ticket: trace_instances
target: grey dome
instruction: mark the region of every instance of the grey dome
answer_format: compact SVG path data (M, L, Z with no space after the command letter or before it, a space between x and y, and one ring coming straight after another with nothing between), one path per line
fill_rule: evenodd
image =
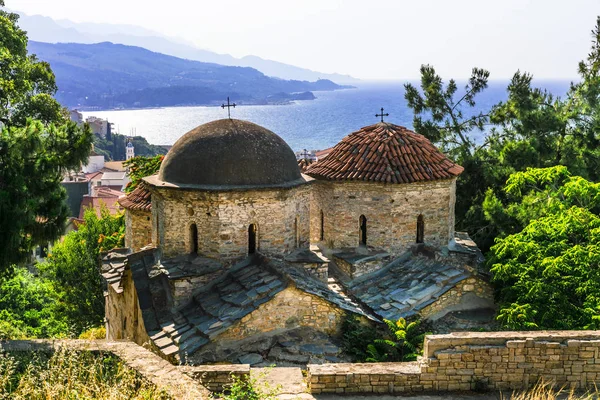
M251 122L233 119L223 119L201 125L182 136L169 151L162 163L158 178L162 182L178 185L209 186L241 186L264 187L285 185L302 179L295 155L286 142L273 132Z

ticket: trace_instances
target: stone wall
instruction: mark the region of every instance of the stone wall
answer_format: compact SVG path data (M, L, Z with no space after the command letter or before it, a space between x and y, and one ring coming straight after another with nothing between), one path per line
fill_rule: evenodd
M152 215L150 211L128 210L126 208L125 215L125 247L131 248L135 252L152 243Z
M276 295L273 299L245 317L217 338L219 341L243 339L254 335L280 329L289 329L301 326L307 326L331 335L339 334L344 315L344 311L322 299L318 297L301 291L291 286Z
M206 387L209 391L220 393L230 385L236 379L247 380L250 375L250 365L246 364L230 364L226 365L189 366L180 366L179 370L193 379L199 382L202 386Z
M444 335L430 335L425 338L424 355L419 362L407 363L349 364L308 365L308 376L312 393L398 393L428 391L437 392L479 390L513 390L530 388L540 381L560 387L593 388L600 383L600 331L540 331L536 332L467 332Z
M153 238L159 242L164 255L168 257L188 253L192 250L191 226L196 223L198 234L198 253L225 261L231 261L244 257L248 254L249 226L254 223L257 228L257 248L262 254L285 255L298 248L308 248L310 227L309 218L309 184L293 188L282 189L215 192L152 188L153 228Z
M449 312L456 311L461 311L473 309L494 308L494 296L493 291L489 283L481 278L474 277L469 278L457 283L452 289L442 295L432 304L422 309L419 313L420 317L435 320L442 317Z
M165 398L183 400L210 399L211 393L179 367L175 366L148 350L133 343L124 341L114 342L78 340L20 340L18 341L8 341L0 342L0 356L5 352L11 353L16 352L50 352L62 349L70 351L81 351L104 352L116 355L126 365L139 373L160 391L164 392ZM232 373L236 370L232 368Z
M127 339L141 345L150 341L146 331L143 320L136 291L132 280L131 271L127 269L124 272L121 282L122 292L118 293L112 285L108 285L107 293L105 297L105 317L107 333L107 339L112 340L118 340Z
M398 185L358 182L336 182L318 181L314 183L311 198L311 240L319 243L321 234L321 211L323 211L323 240L330 248L357 247L360 240L359 219L362 214L367 218L367 245L381 248L396 255L405 251L416 242L417 219L420 214L424 219L424 242L435 247L445 246L454 235L454 212L456 179Z

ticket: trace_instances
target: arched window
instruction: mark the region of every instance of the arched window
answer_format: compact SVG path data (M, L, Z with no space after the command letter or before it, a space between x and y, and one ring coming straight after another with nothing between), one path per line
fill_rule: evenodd
M324 239L324 214L323 210L321 210L320 215L320 240L323 241Z
M424 243L424 227L425 229L423 215L419 215L417 219L416 244L417 243Z
M195 223L190 226L189 231L189 246L190 254L197 254L198 252L198 231L197 226Z
M367 220L365 216L361 215L359 219L360 233L360 245L366 245L367 243Z
M257 247L257 229L256 224L250 224L248 228L248 254L252 254L256 253Z

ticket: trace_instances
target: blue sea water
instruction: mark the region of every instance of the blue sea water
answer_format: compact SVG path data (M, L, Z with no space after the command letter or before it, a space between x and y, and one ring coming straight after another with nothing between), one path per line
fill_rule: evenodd
M392 123L412 128L412 112L405 103L403 82L388 82L384 83L358 83L357 88L330 92L315 92L317 99L310 101L299 101L289 105L247 106L239 106L231 110L232 118L244 119L266 127L279 135L296 151L304 149L322 149L335 145L345 136L363 127L380 121L375 116L382 106L389 115L385 120ZM84 118L91 115L108 119L120 134L134 134L145 137L152 144L172 145L181 136L198 125L214 120L227 117L227 111L219 107L169 107L153 109L100 111L84 112ZM477 107L469 113L487 110L507 97L506 88L508 82L491 82L488 88L476 98ZM545 88L554 95L563 96L569 88L569 81L537 81L534 86Z

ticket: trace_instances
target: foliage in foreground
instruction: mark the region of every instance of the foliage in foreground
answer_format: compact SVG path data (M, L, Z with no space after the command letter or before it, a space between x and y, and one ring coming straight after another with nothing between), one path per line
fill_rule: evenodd
M421 354L424 338L426 334L423 330L419 321L408 322L403 317L395 321L385 320L386 330L377 329L369 324L362 323L359 318L353 315L348 315L343 322L342 329L342 347L345 353L353 358L355 362L389 362L414 361Z
M31 353L0 354L0 399L31 400L94 399L124 399L147 400L168 399L166 395L160 392L137 372L127 367L117 358L111 355L95 354L88 352L76 352L61 350L49 356L42 353L37 353L32 357Z
M267 382L267 378L271 369L267 369L256 376L252 374L250 376L242 378L238 376L232 375L232 382L228 384L224 391L212 397L224 400L275 400L281 389L281 384L274 387Z
M494 281L499 287L497 298L500 310L498 318L504 328L513 330L532 329L587 329L600 327L600 271L597 267L600 263L600 185L576 176L571 176L565 167L554 167L543 169L532 169L512 175L506 185L505 194L509 201L506 207L489 195L488 200L506 219L525 226L521 231L498 240L492 248L489 263Z
M590 392L582 393L578 393L573 389L567 390L564 388L554 389L551 384L547 384L543 382L540 382L530 389L525 391L512 393L509 397L501 393L500 399L503 400L577 400L597 400L600 394L597 389Z
M15 274L12 278L0 282L0 339L15 339L27 337L39 338L56 337L76 337L86 329L102 325L104 316L103 284L99 269L98 259L100 251L122 246L124 237L124 223L122 215L110 215L107 209L103 209L99 218L93 210L85 211L84 222L77 231L70 232L62 242L56 244L48 258L47 262L37 265L39 274L35 276L25 268L17 268Z

